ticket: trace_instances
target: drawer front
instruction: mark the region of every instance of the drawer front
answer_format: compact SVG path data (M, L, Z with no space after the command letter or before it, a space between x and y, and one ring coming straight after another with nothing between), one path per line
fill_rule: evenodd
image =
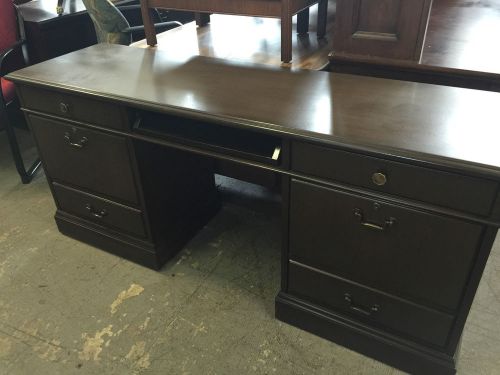
M483 232L482 226L459 220L422 212L371 200L305 182L292 180L290 199L290 238L289 253L291 259L345 278L421 304L428 304L452 310L457 308L471 269Z
M51 178L57 181L87 189L100 195L105 195L112 198L136 204L138 200L126 138L107 134L79 127L68 125L62 122L51 120L32 115L28 115L46 171Z
M333 276L291 263L289 267L289 279L288 283L289 293L310 302L330 309L376 327L387 328L439 346L445 346L448 336L453 324L454 319L452 315L446 314L371 290L362 286L351 283Z
M128 120L122 107L111 103L99 100L95 100L85 97L32 87L31 86L20 86L21 97L25 108L42 112L70 119L116 129L124 129L128 128Z
M142 212L139 210L116 203L105 199L54 183L53 189L58 208L66 212L100 224L109 227L116 229L141 237L145 237L146 235Z
M496 182L404 164L314 145L295 141L292 146L292 170L306 174L358 186L380 192L392 194L471 213L485 216L489 215L498 187Z

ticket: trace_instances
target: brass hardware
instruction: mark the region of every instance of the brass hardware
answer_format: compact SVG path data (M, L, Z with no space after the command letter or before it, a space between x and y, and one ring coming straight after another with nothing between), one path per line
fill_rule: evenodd
M387 182L387 177L384 173L380 172L377 172L372 175L372 181L375 185L380 186L382 186L386 184Z
M62 102L59 104L59 108L61 112L65 114L69 113L70 109L70 108L69 104Z
M344 295L344 299L349 305L349 309L366 316L371 316L376 313L380 311L380 307L377 303L368 308L360 306L355 304L352 297L349 293L345 293Z
M279 159L281 151L281 147L277 146L274 150L272 157L272 160L277 161Z
M385 220L386 221L382 224L373 223L365 220L363 211L359 208L355 208L354 210L354 214L358 219L361 225L368 228L380 231L384 231L386 230L390 227L395 224L396 220L395 218L391 217Z
M88 203L87 205L86 203L86 208L92 216L101 219L108 214L106 210L104 209L103 209L99 211L94 209L90 203Z
M88 138L86 137L82 137L79 141L75 142L72 141L71 136L69 132L65 132L64 137L64 138L67 142L69 146L80 149L84 147L88 141Z

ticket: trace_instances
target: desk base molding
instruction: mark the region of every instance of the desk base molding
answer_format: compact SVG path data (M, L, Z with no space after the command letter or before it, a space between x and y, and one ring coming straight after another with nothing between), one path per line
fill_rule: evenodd
M59 230L62 234L105 251L125 258L152 269L159 270L166 261L161 261L155 251L153 244L147 247L147 243L142 244L131 241L127 241L126 237L122 236L118 237L114 236L108 232L100 231L92 226L88 225L77 219L73 219L58 210L55 216L55 220Z
M365 327L361 324L352 322L331 312L319 308L306 302L293 297L281 291L276 298L275 305L275 315L277 319L316 335L402 370L414 374L427 374L452 375L456 373L455 358L438 351L433 356L429 349L421 351L416 348L377 334L372 328Z

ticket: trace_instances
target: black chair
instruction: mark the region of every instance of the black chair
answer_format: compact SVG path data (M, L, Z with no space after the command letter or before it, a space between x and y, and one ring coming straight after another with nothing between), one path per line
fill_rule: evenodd
M117 7L108 0L82 0L93 22L96 31L98 43L107 43L129 45L132 41L144 38L144 25L131 26L124 13L131 19L135 16L140 15L140 5L121 6ZM155 29L160 32L182 25L179 21L168 21L166 22L159 22L155 23ZM158 21L162 20L159 13L155 11L152 16ZM142 24L142 18L140 20Z
M21 36L25 34L21 23L18 19L18 14L12 0L0 0L0 125L4 126L7 135L15 165L23 183L26 184L30 182L41 165L40 159L36 158L35 162L27 169L26 169L14 128L14 126L28 129L26 122L20 108L13 83L4 78L7 73L28 65L28 61L25 46L25 41Z

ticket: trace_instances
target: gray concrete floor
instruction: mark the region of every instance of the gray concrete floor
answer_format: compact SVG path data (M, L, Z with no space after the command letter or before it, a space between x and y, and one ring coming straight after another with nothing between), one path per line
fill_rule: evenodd
M399 372L385 365L274 319L274 299L279 287L280 218L277 200L247 186L241 195L231 193L231 185L224 188L227 200L222 210L186 247L182 252L158 273L68 238L58 233L53 217L55 209L43 172L29 185L21 185L12 163L4 133L0 131L0 374L315 374L395 374ZM464 332L459 365L459 374L500 374L500 244L497 240Z

